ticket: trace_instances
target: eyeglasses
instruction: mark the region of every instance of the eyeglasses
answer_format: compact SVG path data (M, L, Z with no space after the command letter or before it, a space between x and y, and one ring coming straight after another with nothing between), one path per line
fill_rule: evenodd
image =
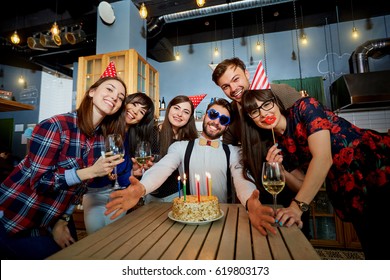
M222 115L217 111L214 109L209 109L207 112L208 116L211 120L215 120L215 119L219 118L219 121L221 125L225 126L229 124L230 122L230 117L226 116L227 115Z
M262 105L248 113L248 114L252 119L257 118L260 114L260 110L267 111L271 110L274 106L274 98L272 98L270 99L265 101Z

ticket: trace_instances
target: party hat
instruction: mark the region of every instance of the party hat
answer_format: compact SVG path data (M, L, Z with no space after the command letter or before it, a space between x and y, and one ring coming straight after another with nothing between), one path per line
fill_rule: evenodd
M194 106L194 110L196 108L205 97L208 94L203 94L199 95L193 96L188 96L189 98L192 102Z
M115 65L113 61L111 61L103 73L100 77L100 78L109 77L116 77L117 75Z
M257 68L251 85L250 84L250 88L251 90L256 89L270 89L270 85L267 77L264 70L262 63L262 61L260 60Z

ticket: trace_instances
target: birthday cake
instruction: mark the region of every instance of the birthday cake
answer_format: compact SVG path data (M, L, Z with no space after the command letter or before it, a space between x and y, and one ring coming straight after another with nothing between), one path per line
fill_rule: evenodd
M187 195L185 202L183 197L177 197L173 199L172 214L173 218L178 220L185 221L194 222L207 221L215 219L221 216L220 206L217 196L200 196L200 201L198 201L198 196L194 195Z

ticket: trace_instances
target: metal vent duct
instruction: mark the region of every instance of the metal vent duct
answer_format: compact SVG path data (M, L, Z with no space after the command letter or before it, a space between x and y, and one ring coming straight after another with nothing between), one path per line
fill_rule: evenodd
M247 1L239 1L232 3L217 5L209 7L195 9L162 16L152 19L148 23L148 36L152 37L159 33L165 23L169 23L187 20L214 15L222 14L223 13L239 11L244 10L283 3L292 2L292 0L249 0Z
M390 54L390 38L384 38L380 39L370 40L359 46L355 50L352 54L350 58L352 62L352 73L365 73L370 72L368 60L369 56L377 60L387 54Z

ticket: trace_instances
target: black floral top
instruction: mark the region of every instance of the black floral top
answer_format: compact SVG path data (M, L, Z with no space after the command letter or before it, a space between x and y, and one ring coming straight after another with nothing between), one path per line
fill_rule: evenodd
M327 192L334 208L341 219L348 221L353 217L359 216L364 211L368 193L374 188L390 188L390 136L367 129L361 129L335 114L312 97L299 99L289 110L287 117L287 125L285 133L278 137L277 141L283 153L283 163L288 171L300 167L305 173L312 157L308 145L308 137L315 132L322 130L329 130L331 137L331 148L333 160L333 164L327 176L326 185Z

